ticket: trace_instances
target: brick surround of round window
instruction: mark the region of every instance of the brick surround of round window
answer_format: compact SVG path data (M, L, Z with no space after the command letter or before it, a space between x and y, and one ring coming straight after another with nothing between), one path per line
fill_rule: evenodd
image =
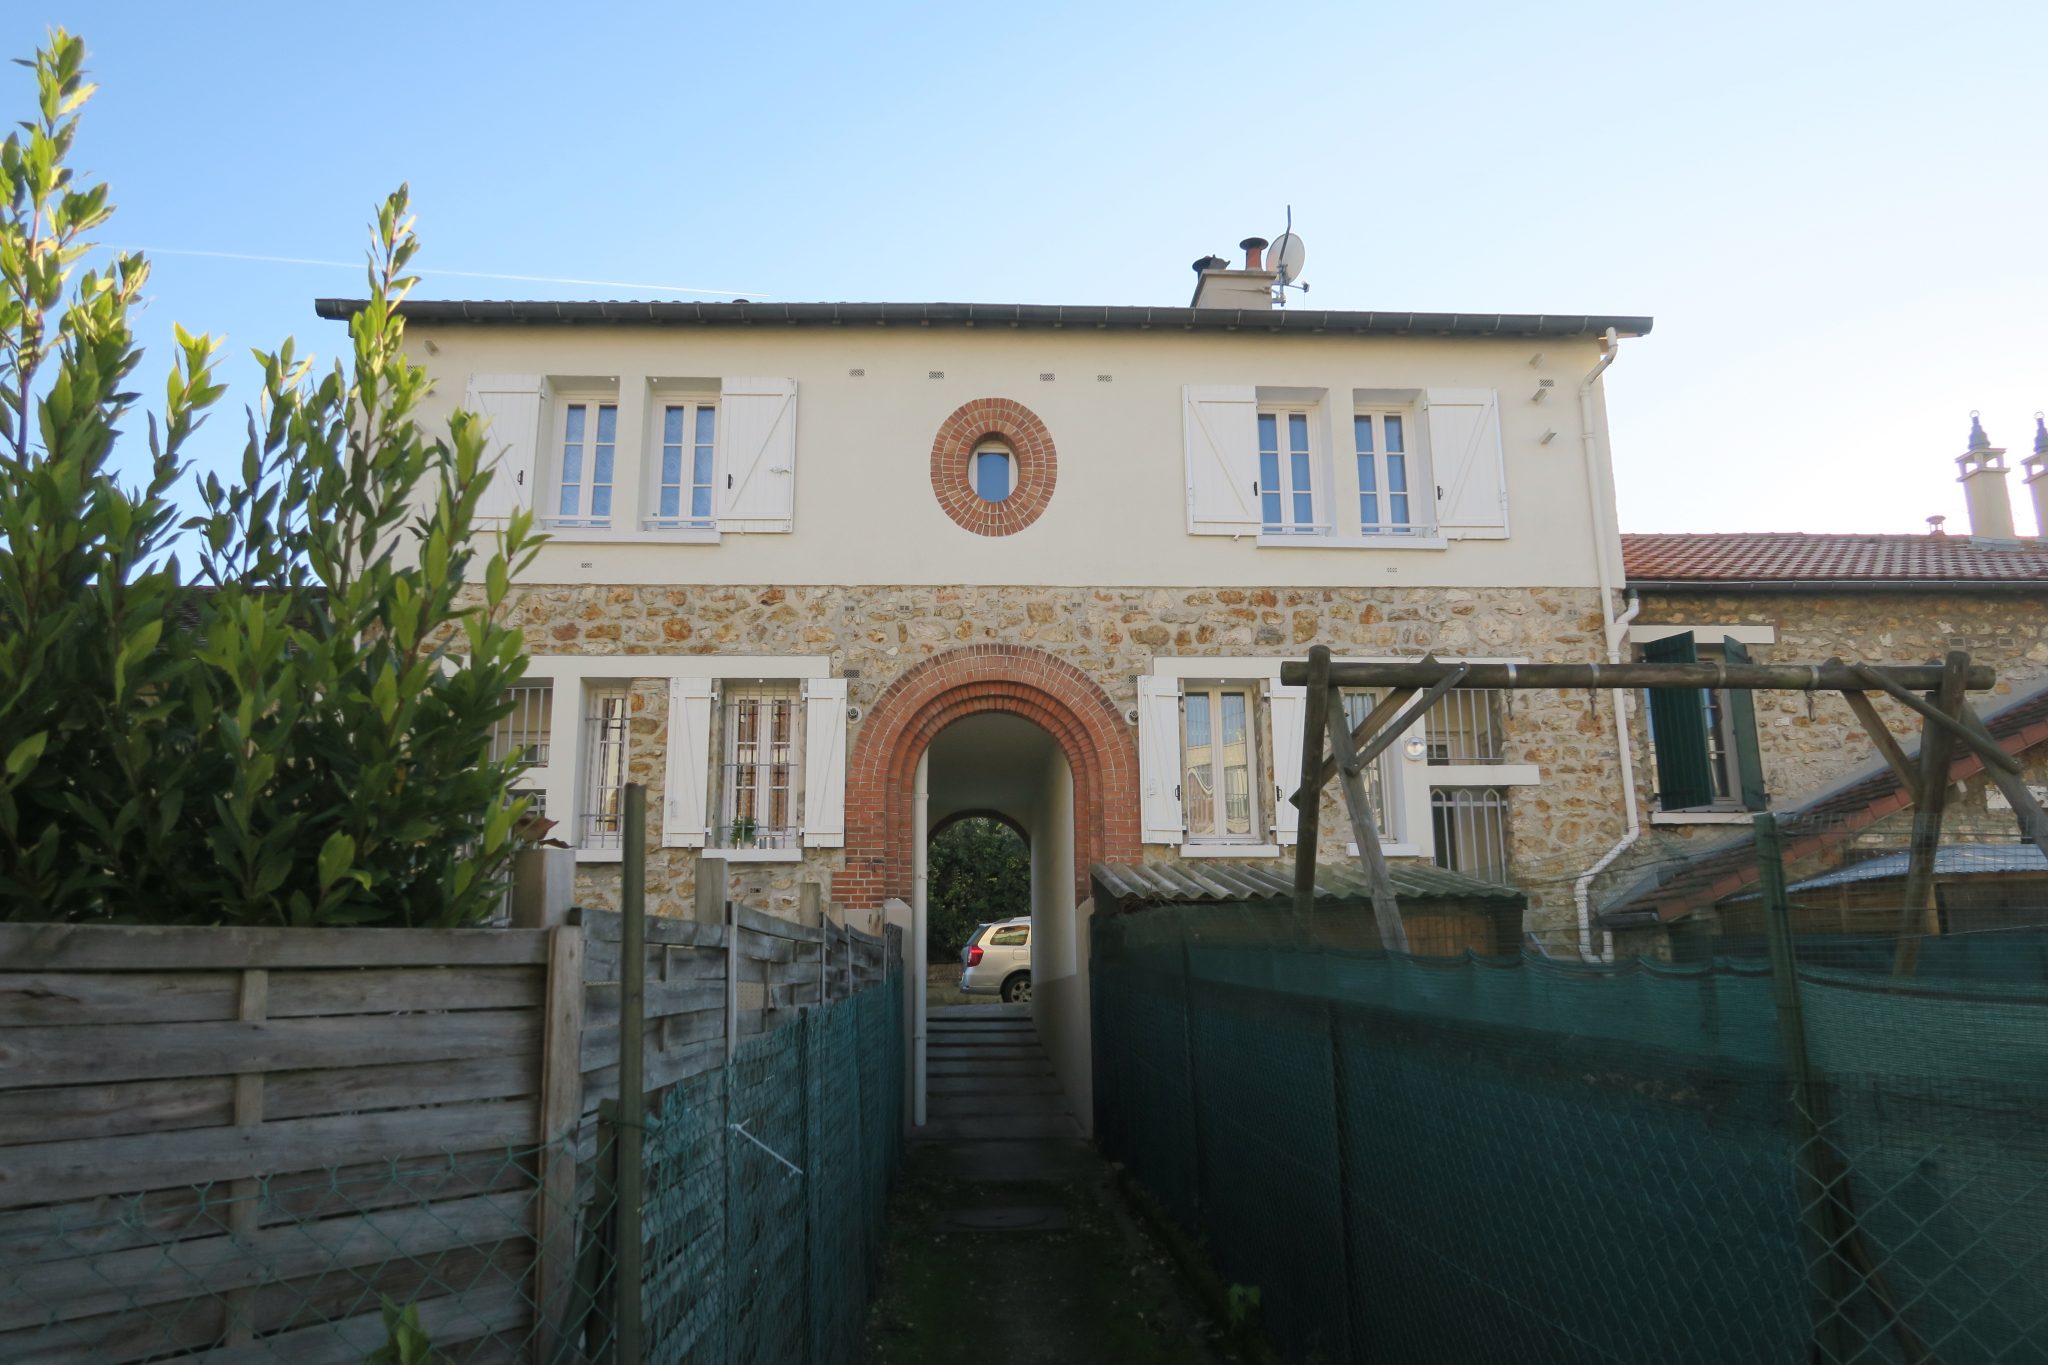
M980 398L961 405L942 423L931 451L931 483L940 506L957 525L982 536L1006 536L1030 526L1049 504L1058 475L1055 445L1044 423L1025 406L1010 399ZM1015 458L1016 485L1005 500L993 503L980 497L972 484L971 463L975 451L990 441L1000 441Z

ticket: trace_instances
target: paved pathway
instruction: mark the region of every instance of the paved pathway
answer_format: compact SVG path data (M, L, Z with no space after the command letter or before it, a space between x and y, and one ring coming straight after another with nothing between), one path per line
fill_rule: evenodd
M979 1360L1018 1365L1210 1365L1237 1358L1222 1345L1169 1258L1128 1217L1103 1160L1084 1139L1036 1036L1027 1006L958 1006L928 1010L928 1123L912 1146L892 1205L884 1285L870 1317L865 1359L871 1365L926 1365Z

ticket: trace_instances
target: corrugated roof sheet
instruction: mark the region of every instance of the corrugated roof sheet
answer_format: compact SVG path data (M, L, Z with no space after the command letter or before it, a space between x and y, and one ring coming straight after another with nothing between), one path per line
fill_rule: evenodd
M1293 892L1293 865L1291 860L1244 861L1205 859L1198 861L1094 864L1090 870L1095 880L1121 900L1165 904L1291 899ZM1404 900L1523 900L1523 892L1438 867L1397 862L1389 865L1397 897ZM1369 901L1371 892L1362 866L1317 864L1316 893L1319 899Z
M1992 541L1961 535L1758 533L1727 534L1623 534L1625 574L1632 581L1670 583L1802 582L2048 582L2048 541Z
M1936 847L1935 871L1940 877L2025 872L2048 872L2048 856L2031 843L2008 843L2000 844L1947 844ZM1858 861L1830 872L1793 884L1787 891L1804 891L1907 875L1909 852L1900 851Z

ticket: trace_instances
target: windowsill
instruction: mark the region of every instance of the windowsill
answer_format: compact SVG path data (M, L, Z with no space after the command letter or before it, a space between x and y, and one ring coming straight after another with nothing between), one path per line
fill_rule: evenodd
M748 862L753 863L793 863L802 861L804 851L800 848L782 849L726 849L708 847L702 850L702 856L720 858L730 863Z
M1429 785L1446 787L1503 786L1523 786L1540 785L1543 779L1539 765L1519 763L1500 763L1496 764L1459 764L1425 765L1422 772Z
M1434 850L1407 843L1382 843L1382 857L1434 858ZM1353 858L1359 857L1359 850L1356 842L1346 842L1346 856Z
M1735 809L1721 810L1652 811L1650 818L1652 825L1748 825L1752 823L1756 812Z
M1179 847L1180 856L1187 858L1272 858L1280 856L1280 846L1275 844L1235 843L1223 842L1188 842Z
M548 536L551 544L656 543L693 544L718 544L721 535L716 529L635 529L616 527L558 527L543 521L541 528Z
M1440 536L1412 535L1361 535L1273 534L1260 533L1255 542L1261 547L1353 550L1368 549L1402 551L1448 549L1448 541Z
M608 849L579 848L575 850L577 863L619 863L623 861L623 850L614 848Z

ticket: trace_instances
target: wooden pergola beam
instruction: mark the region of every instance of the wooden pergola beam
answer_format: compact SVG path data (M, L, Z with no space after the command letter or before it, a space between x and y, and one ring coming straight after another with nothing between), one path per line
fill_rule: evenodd
M1705 663L1545 664L1469 664L1461 685L1477 689L1629 689L1662 687L1746 690L1838 691L1900 688L1928 692L1941 686L1944 668L1939 665L1854 665L1839 663L1798 665ZM1430 688L1460 665L1423 662L1331 661L1327 681L1336 687ZM1963 683L1971 692L1991 689L1996 673L1988 664L1968 666ZM1290 661L1281 664L1280 681L1290 686L1308 683L1308 664Z

